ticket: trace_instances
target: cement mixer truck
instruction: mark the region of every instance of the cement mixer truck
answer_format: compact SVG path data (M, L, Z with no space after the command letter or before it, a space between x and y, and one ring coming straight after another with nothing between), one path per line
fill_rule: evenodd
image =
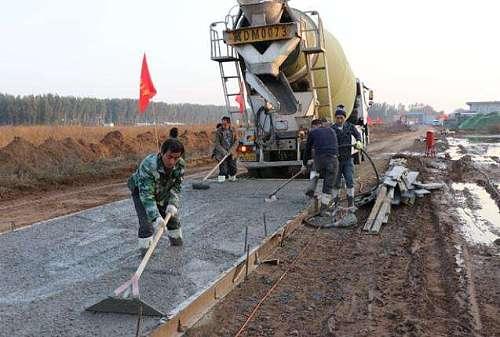
M334 36L324 29L319 13L315 11L303 11L290 7L287 0L238 0L238 4L230 10L223 21L215 22L210 25L211 49L211 60L218 62L227 111L238 126L239 144L238 151L239 159L251 173L259 176L273 172L283 173L301 166L303 153L311 121L316 118L324 118L333 123L336 106L343 105L348 115L348 120L357 127L368 143L368 110L373 98L373 92L354 76L341 46ZM359 153L354 161L362 160Z

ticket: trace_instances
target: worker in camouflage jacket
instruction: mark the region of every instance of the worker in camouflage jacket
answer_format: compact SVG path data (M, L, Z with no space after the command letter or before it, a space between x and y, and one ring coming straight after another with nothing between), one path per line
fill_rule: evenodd
M138 233L139 241L139 248L143 253L148 249L151 244L155 230L165 225L165 217L167 213L171 213L171 217L169 221L166 225L168 231L168 235L171 245L178 246L182 245L182 236L181 225L178 216L178 209L180 205L180 201L181 185L185 169L185 162L181 157L184 153L184 147L182 143L175 139L170 138L163 143L159 154L150 154L142 161L138 168L128 180L128 186L131 191L134 204L139 221L139 229Z
M332 127L337 136L339 151L338 159L339 163L339 167L333 190L333 196L335 204L338 205L339 199L339 191L341 187L341 179L344 178L346 185L346 190L349 208L354 207L354 164L352 156L352 138L354 137L356 141L354 147L359 150L363 148L363 145L360 134L354 125L346 121L346 112L343 106L339 105L336 110L335 115L335 123Z
M222 123L221 127L217 128L215 139L215 147L214 152L216 161L220 161L229 153L231 154L220 164L219 171L218 182L223 183L227 177L231 181L236 181L237 166L235 150L235 146L237 145L237 136L236 131L231 125L231 118L226 116L222 118Z

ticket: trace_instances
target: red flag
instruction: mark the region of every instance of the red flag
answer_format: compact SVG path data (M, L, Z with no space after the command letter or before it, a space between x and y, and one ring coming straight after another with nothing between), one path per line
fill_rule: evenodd
M240 92L240 94L235 97L235 101L239 104L239 109L240 113L243 113L245 110L245 100L244 96L242 92Z
M139 112L144 113L149 103L150 99L154 97L157 93L151 78L149 71L145 54L144 53L141 71L140 84L139 107Z
M367 119L367 124L368 126L372 126L373 124L373 123L372 119L369 115Z

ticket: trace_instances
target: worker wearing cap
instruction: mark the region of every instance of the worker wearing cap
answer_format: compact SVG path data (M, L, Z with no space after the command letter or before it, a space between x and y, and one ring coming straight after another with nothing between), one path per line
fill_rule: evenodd
M231 118L226 116L222 118L222 126L216 130L215 145L215 157L217 161L221 161L228 153L232 153L220 164L218 180L219 184L225 182L225 178L229 178L229 181L236 181L237 166L236 157L232 152L237 142L237 136L236 131L231 127Z
M175 139L170 138L165 141L161 147L160 153L148 155L141 163L137 169L128 180L128 186L132 193L132 197L139 221L138 242L139 248L143 254L148 249L152 242L155 230L161 226L165 225L164 219L167 213L171 213L171 217L166 226L168 231L168 237L172 246L182 246L182 236L181 225L178 216L178 210L180 203L181 184L183 179L185 167L185 162L181 157L184 153L184 147L182 143Z
M344 178L346 185L346 190L349 208L354 207L354 164L352 156L352 138L354 137L357 142L353 145L357 149L362 149L363 145L360 134L354 125L346 121L346 112L343 106L339 105L336 110L335 115L335 123L332 127L337 136L339 151L338 159L339 163L338 173L335 182L333 192L333 196L335 204L338 205L339 199L339 191L341 187L341 179Z
M311 129L308 136L305 151L303 158L303 162L302 171L306 172L306 165L314 150L314 169L323 179L323 183L322 192L320 196L321 210L326 211L332 200L332 191L335 178L337 174L338 164L337 160L338 150L336 134L328 125L323 126L322 120L316 119L311 122ZM312 183L306 193L309 196L313 195L316 187L318 177L316 175L311 179Z

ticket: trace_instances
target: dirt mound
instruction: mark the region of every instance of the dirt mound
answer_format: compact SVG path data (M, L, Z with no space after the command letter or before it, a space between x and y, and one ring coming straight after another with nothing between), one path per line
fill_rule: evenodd
M40 169L44 169L51 166L53 164L53 160L49 153L37 147L31 143L19 137L15 137L6 147L0 150L1 155L0 158L5 159L0 161L0 169L5 175L12 174L22 175L26 173L33 173Z
M0 198L10 198L17 193L22 193L42 189L52 189L61 184L80 184L88 181L93 182L99 179L113 178L124 178L134 170L139 160L145 155L157 151L157 143L155 135L151 130L137 134L133 132L124 133L116 130L105 134L101 141L91 142L85 139L77 139L70 136L61 140L53 137L46 138L41 144L37 146L20 137L16 137L5 147L0 149ZM180 141L184 143L189 167L203 165L212 161L209 157L213 146L213 132L197 129L193 130L181 129ZM166 130L159 130L159 144L168 137Z
M103 138L100 143L105 146L105 149L108 155L114 157L126 157L130 155L137 153L133 145L135 145L135 140L126 139L120 131L116 130L108 133Z
M94 160L98 158L97 157L96 154L87 147L76 141L73 138L67 137L62 142L63 145L73 153L77 155L80 161L85 162L89 162Z
M142 133L138 135L136 137L139 142L144 143L155 143L156 141L154 136L153 133L148 131L149 132Z
M472 159L470 155L466 155L464 156L458 160L452 161L451 169L450 170L449 174L453 181L461 181L463 180L463 176L473 170L472 161Z

